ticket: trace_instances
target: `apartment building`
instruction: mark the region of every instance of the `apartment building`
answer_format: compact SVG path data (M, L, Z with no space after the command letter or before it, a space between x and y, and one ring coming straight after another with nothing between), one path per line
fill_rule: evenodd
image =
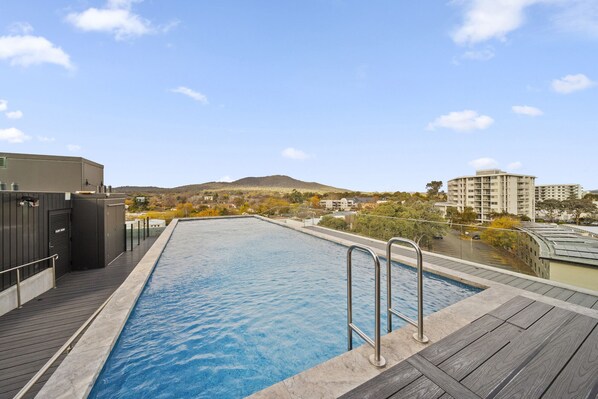
M528 217L533 220L535 216L534 185L535 177L531 176L508 173L497 169L477 171L475 176L464 176L455 178L448 181L448 202L457 204L457 208L462 211L467 207L472 208L478 215L477 220L483 222L491 221L491 214L507 212L511 214Z
M580 184L554 184L552 185L539 185L535 187L535 198L536 202L544 201L548 199L554 199L560 201L570 199L581 199L583 195L583 190Z
M343 198L339 200L320 200L320 207L324 208L328 210L340 210L347 211L352 209L355 205L355 200Z

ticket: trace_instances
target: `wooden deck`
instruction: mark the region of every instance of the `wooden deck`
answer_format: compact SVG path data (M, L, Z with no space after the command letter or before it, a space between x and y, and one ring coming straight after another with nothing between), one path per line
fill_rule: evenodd
M144 241L131 252L126 252L105 268L68 273L57 281L57 289L48 291L35 299L23 305L22 309L16 309L0 317L0 399L12 398L58 350L127 277L157 238L151 237ZM59 360L42 378L31 391L31 398L38 391L59 364Z
M517 297L498 308L342 396L343 399L383 398L497 398L597 398L598 391L598 319L582 315L523 297Z
M539 282L509 274L477 267L472 265L461 262L457 259L448 259L428 253L424 255L424 263L429 262L439 266L476 276L532 292L589 308L598 310L598 297L596 296ZM349 240L374 248L385 251L385 244L376 242L367 238L314 226L307 229L338 238ZM393 249L393 253L408 257L413 257L413 252L396 246Z

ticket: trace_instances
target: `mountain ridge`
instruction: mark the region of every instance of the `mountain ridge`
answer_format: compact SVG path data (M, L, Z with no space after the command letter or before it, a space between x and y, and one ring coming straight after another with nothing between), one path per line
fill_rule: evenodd
M271 176L251 177L247 177L236 180L232 182L209 182L185 185L170 188L166 188L153 186L122 186L113 188L114 192L130 193L135 192L174 192L197 191L218 191L242 189L273 191L282 191L295 189L299 191L330 192L344 192L349 190L334 187L315 182L308 182L300 180L284 175L269 175Z

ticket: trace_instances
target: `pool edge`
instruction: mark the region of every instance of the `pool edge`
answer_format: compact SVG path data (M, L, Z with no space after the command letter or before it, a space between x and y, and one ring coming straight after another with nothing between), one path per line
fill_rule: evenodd
M158 238L122 284L115 291L113 296L67 356L37 394L35 398L56 398L83 399L89 395L126 322L173 233L179 221L175 218Z

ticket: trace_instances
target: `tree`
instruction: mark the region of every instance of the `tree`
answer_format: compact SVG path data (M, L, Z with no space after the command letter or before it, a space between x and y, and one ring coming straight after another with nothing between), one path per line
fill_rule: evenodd
M348 225L346 221L344 219L338 218L328 215L324 216L323 216L318 225L338 230L347 230Z
M480 238L484 241L493 246L507 250L512 251L517 248L518 234L515 230L520 225L520 221L516 218L508 216L502 216L493 220L488 228L481 233ZM512 230L514 231L507 231Z
M562 201L563 208L567 211L573 214L576 224L579 225L582 214L587 213L591 213L596 212L597 208L595 204L591 200L587 200L585 199L570 199Z
M319 197L316 195L315 195L310 198L310 206L313 208L320 208L320 197Z
M431 245L434 236L446 234L447 226L443 223L443 219L438 209L435 208L433 204L428 201L415 201L408 203L395 203L391 202L382 204L368 212L362 213L357 215L353 224L353 230L358 233L385 240L397 236L403 237L411 239L421 245Z
M462 213L455 207L448 207L446 217L451 223L462 224L466 225L475 223L477 219L477 213L470 207L465 207Z
M536 205L536 209L542 211L546 212L548 221L555 221L558 216L564 209L563 203L556 199L546 199L548 200L537 202Z
M437 198L438 198L440 190L443 186L443 182L441 181L432 181L426 184L427 194L428 198L432 199Z
M303 201L303 194L295 189L293 189L287 196L289 202L294 203L302 203Z

